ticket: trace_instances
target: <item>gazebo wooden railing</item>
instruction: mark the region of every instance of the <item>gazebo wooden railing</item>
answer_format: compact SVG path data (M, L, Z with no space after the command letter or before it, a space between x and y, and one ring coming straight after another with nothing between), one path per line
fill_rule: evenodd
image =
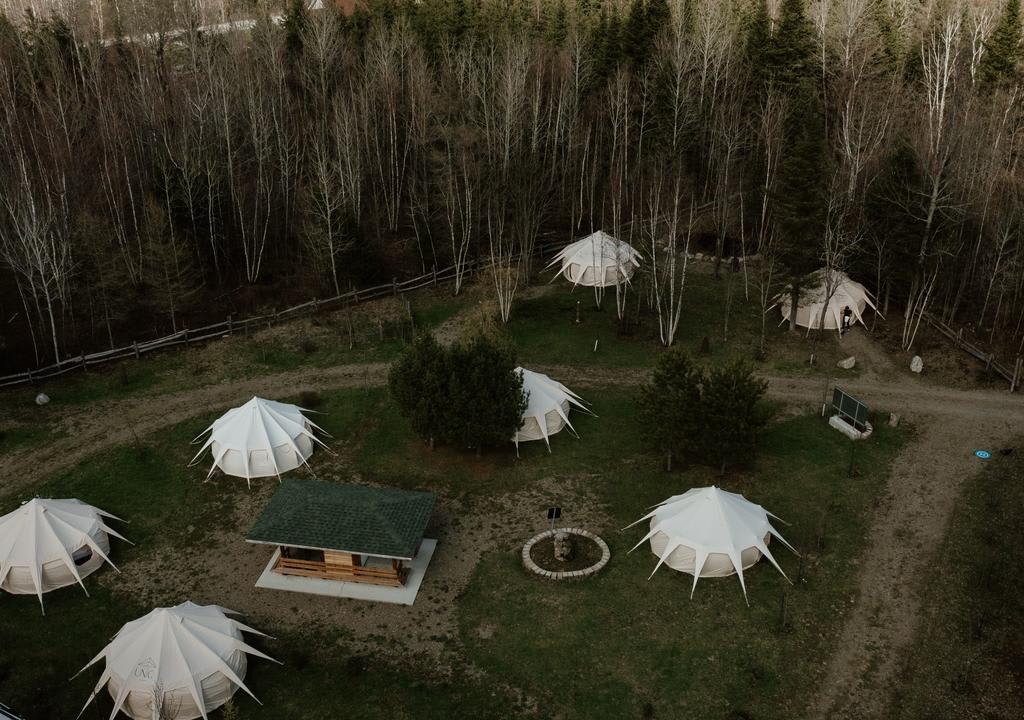
M302 560L279 557L272 570L281 574L318 578L339 581L359 582L394 587L403 586L409 570L393 560L391 568L370 567L359 565L344 565L319 561Z

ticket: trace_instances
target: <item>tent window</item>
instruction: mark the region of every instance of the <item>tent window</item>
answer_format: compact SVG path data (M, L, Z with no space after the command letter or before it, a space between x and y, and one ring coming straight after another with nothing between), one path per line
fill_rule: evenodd
M93 550L88 546L84 546L76 550L72 555L72 559L76 566L81 566L93 558Z

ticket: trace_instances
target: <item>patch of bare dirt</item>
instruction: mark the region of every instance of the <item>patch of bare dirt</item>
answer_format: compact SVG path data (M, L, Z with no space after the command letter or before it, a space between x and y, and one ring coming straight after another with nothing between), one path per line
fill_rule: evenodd
M890 355L885 352L876 339L868 330L861 326L855 326L841 337L840 344L844 357L852 356L856 357L856 367L863 371L860 377L861 381L890 381L899 377L899 372Z
M456 605L484 551L517 552L528 538L547 527L542 513L557 497L574 496L574 523L605 533L611 524L590 496L583 478L545 478L525 489L493 496L470 506L441 492L427 536L439 539L437 549L413 607L258 589L253 586L271 557L270 547L245 543L244 536L278 484L270 480L254 485L252 493L239 486L241 497L233 517L227 518L216 534L205 541L183 547L159 547L121 566L121 575L103 574L100 579L116 593L126 593L144 605L161 605L189 599L197 602L214 603L245 613L252 625L265 628L286 627L297 631L315 627L336 635L356 652L369 652L400 662L415 654L442 672L450 671L460 660L461 649ZM484 627L478 634L484 638L489 631Z
M485 276L478 276L473 284L465 286L462 292L470 298L470 305L444 322L433 331L434 337L443 344L454 343L477 328L493 326L498 312L498 308L493 296L493 290L485 283L490 280ZM543 296L557 290L556 286L548 284L537 284L521 289L516 296L517 301Z

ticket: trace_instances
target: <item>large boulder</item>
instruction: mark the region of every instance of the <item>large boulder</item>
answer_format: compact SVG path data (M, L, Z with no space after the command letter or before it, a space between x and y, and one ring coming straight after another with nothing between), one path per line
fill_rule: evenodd
M923 360L919 355L915 355L912 359L910 365L910 369L913 373L920 374L923 370Z
M849 370L855 368L856 360L855 356L851 356L841 360L837 363L837 367L842 369Z

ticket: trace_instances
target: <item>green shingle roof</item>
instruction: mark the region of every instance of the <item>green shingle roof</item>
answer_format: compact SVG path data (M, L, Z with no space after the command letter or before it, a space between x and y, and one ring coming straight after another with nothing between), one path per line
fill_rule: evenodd
M354 485L344 485L312 480L285 479L247 536L249 542L331 550L370 555L409 559L414 557L435 503L435 493L407 491Z

